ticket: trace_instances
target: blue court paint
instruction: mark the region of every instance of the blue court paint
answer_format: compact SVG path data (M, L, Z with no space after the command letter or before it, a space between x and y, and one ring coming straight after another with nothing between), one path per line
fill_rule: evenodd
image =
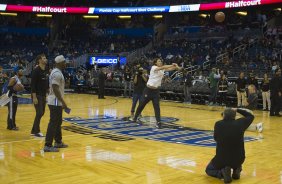
M23 98L19 97L18 100L18 104L32 104L32 100L29 98Z
M210 147L215 147L216 144L213 138L213 131L201 130L188 127L182 127L174 123L179 119L168 117L162 117L160 122L163 122L163 129L155 129L152 125L148 124L139 125L123 118L118 118L106 116L98 116L98 117L86 119L76 118L65 118L64 120L71 123L82 127L89 128L95 130L107 131L113 134L130 136L135 137L158 141L180 144L199 146ZM245 142L254 141L260 138L249 137L245 137Z

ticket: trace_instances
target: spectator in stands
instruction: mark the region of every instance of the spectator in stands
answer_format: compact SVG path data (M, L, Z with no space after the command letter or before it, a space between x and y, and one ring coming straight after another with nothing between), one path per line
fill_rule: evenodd
M225 74L222 74L220 79L218 83L219 100L219 104L223 106L226 105L226 101L228 88L228 82Z
M131 112L131 116L133 119L134 115L135 109L138 100L140 105L142 94L146 86L146 83L148 79L147 73L148 72L141 67L136 72L133 78L134 85L134 89L132 103Z
M270 111L271 104L270 97L270 92L269 81L270 83L268 76L266 72L264 75L264 78L261 84L262 97L263 101L263 110L266 111Z
M242 170L242 165L245 160L244 137L244 133L254 120L254 116L250 110L244 109L230 108L226 108L222 114L224 119L216 122L214 129L214 138L216 142L216 154L210 162L206 168L207 175L221 179L224 179L224 183L230 183L233 177L234 180L240 179L240 174ZM236 113L240 113L243 117L236 120ZM232 178L231 177L231 169L233 169Z
M272 69L272 73L275 74L276 68L277 70L279 66L278 65L276 62L273 62L272 68L270 69Z
M271 79L270 84L271 107L270 110L270 116L276 116L281 117L281 115L279 114L281 107L282 89L281 69L276 69L275 72L275 76Z
M244 77L244 72L241 72L238 79L237 78L236 83L237 99L237 107L246 106L246 88L247 82L245 78Z
M186 70L185 70L183 75L184 89L184 103L191 104L192 99L191 96L191 91L193 78L191 74L193 72L190 72Z
M131 73L128 66L126 68L125 66L125 71L123 76L124 82L124 97L129 97L131 96ZM128 93L128 96L127 95Z
M220 79L219 69L213 68L212 69L212 70L209 76L210 90L210 94L209 101L210 101L209 105L212 105L216 103L217 92L218 82L219 77Z
M99 86L98 93L98 99L105 99L104 94L105 83L106 77L106 70L105 68L101 68L101 70L99 74L99 84L98 88Z
M242 69L245 70L247 69L247 65L246 62L243 62L241 65Z

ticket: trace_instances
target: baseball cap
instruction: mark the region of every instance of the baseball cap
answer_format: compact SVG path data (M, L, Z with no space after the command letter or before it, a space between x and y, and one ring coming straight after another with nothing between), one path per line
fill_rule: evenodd
M65 57L62 55L60 55L55 58L55 63L59 63L64 62L66 61Z

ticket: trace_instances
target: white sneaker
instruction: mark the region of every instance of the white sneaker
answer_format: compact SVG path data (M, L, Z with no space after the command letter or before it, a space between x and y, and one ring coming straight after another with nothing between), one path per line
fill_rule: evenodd
M256 128L259 134L260 133L263 131L263 123L261 122L256 124Z

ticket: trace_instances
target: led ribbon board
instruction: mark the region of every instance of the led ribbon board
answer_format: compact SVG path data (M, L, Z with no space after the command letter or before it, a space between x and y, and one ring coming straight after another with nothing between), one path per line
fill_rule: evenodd
M232 8L236 8L256 6L272 4L282 3L282 0L243 0L239 1L222 2L212 3L195 4L185 5L161 6L139 7L62 7L40 6L30 6L14 5L0 4L0 11L11 12L24 12L45 13L53 13L76 14L141 14L158 13L181 12L185 12L207 10L214 10Z

